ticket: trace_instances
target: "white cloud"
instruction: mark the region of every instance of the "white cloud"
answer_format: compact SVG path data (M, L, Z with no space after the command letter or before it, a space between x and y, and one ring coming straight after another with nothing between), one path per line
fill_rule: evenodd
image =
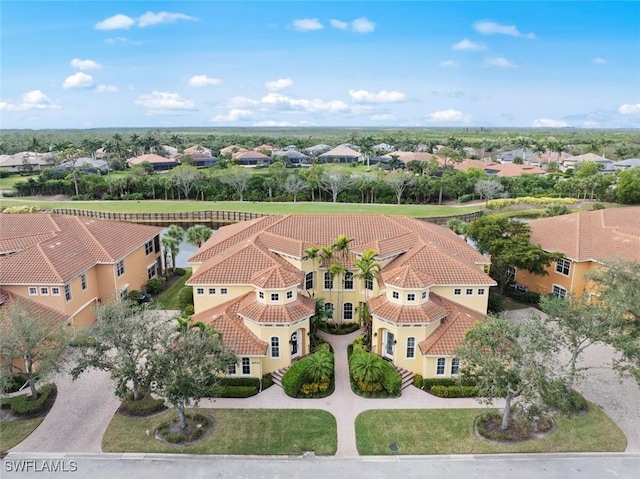
M268 120L255 122L254 121L253 126L262 127L287 127L296 126L295 124L290 122L284 121Z
M188 82L189 86L193 87L200 88L211 86L216 86L221 84L223 80L216 78L212 78L205 75L196 75L191 77Z
M257 105L261 102L246 97L240 96L236 96L226 101L221 103L219 106L223 108L230 108L228 109L241 108L239 109Z
M136 41L132 41L128 39L125 37L111 37L113 38L108 38L104 40L105 45L106 44L126 44L137 45L141 45L141 42Z
M305 32L319 30L324 28L323 24L319 22L317 18L306 18L304 19L297 19L293 20L292 25L295 30Z
M289 78L282 78L284 79L279 79L271 81L265 82L265 89L272 91L277 91L293 86L293 80Z
M447 60L440 62L440 66L445 67L455 67L459 65L458 63L453 60Z
M624 104L619 107L618 110L619 113L625 115L640 115L640 103L635 103L637 104Z
M380 122L393 122L397 120L396 116L392 114L375 114L377 115L373 115L369 118L373 121Z
M492 21L478 21L473 24L474 29L479 33L484 35L499 34L531 39L537 38L534 33L522 34L515 25L502 25Z
M40 90L33 90L23 94L21 103L16 104L9 102L0 102L0 110L11 111L38 110L53 109L59 109L60 107L52 101Z
M91 75L86 74L82 72L78 72L70 76L65 79L62 85L64 89L79 88L88 88L92 87L94 83Z
M231 109L227 115L219 115L211 119L211 121L219 123L222 122L227 122L246 121L251 119L253 115L253 111L242 109Z
M428 114L426 118L428 121L449 122L454 122L467 121L467 118L461 111L453 109L448 109L446 110L438 111Z
M406 101L407 97L404 93L397 91L391 91L381 90L377 93L364 90L353 90L353 89L348 92L353 101L357 103L392 103Z
M541 118L539 119L535 119L532 123L531 127L538 127L557 128L561 128L569 126L567 123L562 121L546 118Z
M71 59L70 65L74 68L81 70L101 69L103 67L96 62L90 59L82 60L78 58Z
M147 114L165 114L179 111L194 110L196 109L195 104L192 100L184 99L179 96L179 94L175 93L153 91L151 94L141 95L133 103L144 108L147 110Z
M97 85L93 92L100 93L112 93L117 92L119 91L118 87L117 87L113 85L99 84L101 85Z
M471 51L480 51L486 49L486 45L481 43L473 42L467 39L464 39L452 45L452 50Z
M127 29L135 24L135 20L129 16L121 14L117 14L102 21L97 23L93 28L100 30L106 30Z
M369 33L375 31L375 24L364 17L355 19L351 24L351 27L354 32L359 33Z
M605 59L600 57L596 57L592 59L592 62L598 64L606 64L609 62Z
M284 109L299 110L311 113L345 113L351 111L351 107L345 102L338 100L326 101L318 98L310 99L297 99L286 96L279 93L270 93L262 98L261 102L266 105L272 105Z
M491 58L487 58L484 62L484 66L490 67L511 68L516 68L516 64L508 60L503 57L495 57Z
M174 23L180 20L195 21L197 18L181 13L160 12L156 13L148 11L137 19L137 25L141 28L162 24L167 24Z
M330 20L330 22L333 27L338 29L345 30L349 27L349 24L350 23L335 19Z

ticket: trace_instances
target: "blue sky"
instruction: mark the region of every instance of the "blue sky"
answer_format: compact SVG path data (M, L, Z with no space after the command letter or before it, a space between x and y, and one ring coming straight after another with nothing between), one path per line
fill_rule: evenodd
M5 128L60 128L226 126L433 126L576 127L595 128L640 127L640 2L591 1L473 2L386 1L324 2L217 1L175 2L143 1L44 1L36 2L3 0L1 8L0 127Z

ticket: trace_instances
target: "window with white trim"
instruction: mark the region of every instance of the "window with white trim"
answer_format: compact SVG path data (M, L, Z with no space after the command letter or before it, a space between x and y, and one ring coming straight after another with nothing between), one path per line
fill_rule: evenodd
M344 274L343 283L343 289L346 290L353 290L354 288L353 273L351 272L347 272Z
M271 337L271 357L274 358L280 358L280 354L279 337Z
M124 260L119 260L121 261L118 261L116 266L117 270L117 276L119 277L123 275L125 271L125 269Z
M29 287L28 289L29 295L38 295L38 288L36 287Z
M558 285L553 285L552 293L555 296L562 299L565 299L566 295L566 289Z
M415 337L409 337L407 339L406 352L406 356L409 360L410 359L415 357Z
M279 293L271 293L270 297L271 299L271 301L279 301Z
M395 291L392 291L392 298L395 299L399 299L399 292Z
M478 295L485 295L485 289L483 288L479 288L478 291Z
M439 375L444 375L445 373L446 358L441 357L437 359L437 363L436 374Z
M568 276L570 271L571 262L569 260L563 259L558 259L556 263L556 266L555 271L563 275Z
M460 288L454 288L454 295L456 296L460 296L462 293L462 289Z
M71 289L69 284L65 284L64 286L65 296L66 302L71 301L72 298L71 293Z
M293 297L293 291L287 291L286 294L286 298L288 299L292 299Z
M333 278L332 278L330 273L329 272L325 272L324 275L324 288L325 290L329 290L333 289Z
M425 291L423 291L421 295L422 300L423 299L426 299L427 297L427 292Z
M263 291L259 291L259 297L260 299L264 299L264 293Z
M353 304L351 303L345 303L343 306L343 319L348 321L353 319Z
M364 285L365 283L365 289L373 291L373 279L369 278L365 278Z
M49 294L49 290L48 287L40 287L40 295L41 295L45 296Z
M204 288L200 287L199 287L197 288L196 289L196 294L199 296L204 295Z
M156 267L155 263L147 267L147 277L148 279L152 279L156 274Z
M228 369L228 374L231 375L236 375L237 373L237 364L235 363L231 365L230 365Z
M58 287L52 287L51 290L51 294L57 296L61 295L60 294L60 288Z
M125 300L128 294L128 287L124 287L120 292L120 298L121 300Z
M83 291L87 289L87 278L86 273L82 273L80 276L81 283L81 287Z
M251 362L250 358L245 357L241 359L242 363L242 374L245 375L250 375L251 373Z
M473 295L473 289L471 288L466 288L466 295Z
M415 300L415 293L408 293L407 296L407 301L412 302L416 301Z
M227 295L228 293L228 289L226 288L220 288L220 294L223 295Z
M152 253L153 253L153 240L151 240L146 243L145 244L145 254L148 255Z
M458 375L459 371L459 358L452 358L451 363L451 376Z
M325 303L325 310L327 313L327 319L333 319L334 306L333 303L328 302L330 303Z
M214 288L208 288L208 294L211 295L215 295L216 293L216 289Z
M313 289L313 283L314 273L312 272L308 272L305 276L305 289L308 290Z

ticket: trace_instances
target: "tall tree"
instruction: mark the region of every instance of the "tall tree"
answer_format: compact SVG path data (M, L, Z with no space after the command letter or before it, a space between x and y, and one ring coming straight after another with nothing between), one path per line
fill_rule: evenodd
M220 175L220 181L231 186L239 196L240 201L243 201L244 197L244 193L247 187L248 182L252 175L246 168L236 166L224 171L224 173Z
M204 242L205 242L212 236L212 232L211 228L201 224L192 226L186 230L186 241L191 244L200 248Z
M441 167L442 172L440 180L440 184L438 204L440 205L442 202L445 174L446 170L451 168L452 163L459 163L462 159L461 146L458 148L448 147L442 148L438 151L437 155L439 159L439 163ZM456 146L459 145L455 142Z
M174 184L183 192L185 200L188 200L190 192L202 175L194 166L188 165L181 165L172 169L169 174L173 179Z
M336 323L338 326L342 324L343 317L342 300L342 293L344 289L343 283L347 270L343 264L339 262L335 262L330 265L328 270L331 277L332 282L335 283L336 278L339 278L338 299L337 303L335 306L334 311L337 311L337 316L339 319Z
M350 174L341 172L334 169L329 171L325 171L320 178L320 182L319 183L321 188L331 194L333 202L336 203L338 195L343 191L350 187L354 182Z
M546 267L563 255L556 253L548 253L539 246L530 244L530 229L525 223L507 218L496 218L495 216L485 215L473 221L468 228L468 236L475 241L480 252L491 255L491 274L498 282L500 293L503 293L508 280L510 267L524 269L534 274L541 275L547 275Z
M397 203L399 205L405 190L410 186L414 184L415 178L412 173L404 172L394 172L385 177L385 182L391 186L394 191L396 195Z
M475 193L479 195L481 199L485 199L486 201L485 207L488 207L488 202L495 197L504 190L503 186L500 182L493 180L479 180L476 184L474 189Z
M303 253L302 260L306 261L307 260L312 260L312 270L311 272L314 277L314 287L316 279L315 277L317 273L316 262L317 259L321 258L321 249L316 246L312 246L304 250Z
M355 261L354 264L358 270L355 276L363 281L364 291L364 307L360 307L361 319L367 327L366 341L370 346L371 336L371 316L368 302L369 288L366 287L370 284L372 286L375 278L379 273L381 269L377 253L372 248L363 252L362 256Z
M287 177L284 186L286 192L292 194L295 202L297 202L297 198L298 194L306 190L308 186L306 182L296 174L292 174Z

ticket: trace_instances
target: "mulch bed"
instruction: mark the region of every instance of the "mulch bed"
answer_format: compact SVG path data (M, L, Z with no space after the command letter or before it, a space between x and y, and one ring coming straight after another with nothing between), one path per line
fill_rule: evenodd
M555 425L552 419L548 419L540 420L535 423L524 421L516 417L511 417L509 423L508 429L502 431L502 417L500 413L493 415L488 415L478 416L474 423L474 434L480 439L486 441L500 443L517 443L546 436L553 431Z

